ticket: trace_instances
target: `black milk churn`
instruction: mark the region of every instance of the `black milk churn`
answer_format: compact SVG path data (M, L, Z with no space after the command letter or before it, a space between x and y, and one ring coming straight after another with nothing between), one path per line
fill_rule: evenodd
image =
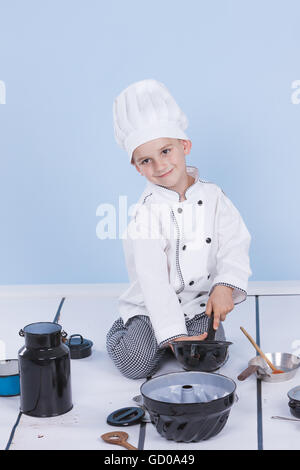
M67 335L59 324L48 322L31 323L20 330L19 335L25 338L25 345L19 351L18 355L20 375L20 410L27 415L39 417L51 417L60 415L72 410L70 357L70 350L61 340Z

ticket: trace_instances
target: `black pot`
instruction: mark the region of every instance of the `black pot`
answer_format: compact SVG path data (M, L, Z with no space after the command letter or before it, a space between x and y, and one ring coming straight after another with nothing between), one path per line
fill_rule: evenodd
M20 387L21 391L20 404L20 410L25 414L38 417L51 417L63 414L72 409L71 386L70 355L70 351L68 347L62 343L62 337L66 337L66 333L62 332L62 327L56 323L46 322L38 322L26 326L18 333L25 338L25 345L19 351Z
M210 372L217 370L225 363L228 357L228 349L232 342L220 341L212 341L207 340L203 341L171 341L176 359L181 363L184 369L197 371Z
M178 372L158 376L143 383L140 390L143 397L143 402L157 431L165 438L179 442L196 442L208 439L218 434L224 427L228 419L231 407L234 403L236 386L235 382L231 379L222 375L202 372Z
M288 406L289 404L290 411L292 415L298 418L300 418L300 387L298 386L296 387L295 387L288 392L289 401Z

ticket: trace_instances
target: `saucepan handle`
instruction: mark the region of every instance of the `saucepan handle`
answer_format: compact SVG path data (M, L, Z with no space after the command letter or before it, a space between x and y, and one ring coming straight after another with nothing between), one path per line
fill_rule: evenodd
M257 371L258 367L257 365L250 365L242 372L241 373L237 378L238 380L242 381L246 379L251 375Z
M208 326L208 330L207 332L208 334L206 340L213 341L215 340L215 336L216 330L215 331L213 327L214 319L214 314L212 311L211 314L209 318Z

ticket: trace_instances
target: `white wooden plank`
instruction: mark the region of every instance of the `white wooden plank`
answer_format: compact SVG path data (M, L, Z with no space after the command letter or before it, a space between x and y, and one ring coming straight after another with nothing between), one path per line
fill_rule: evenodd
M120 448L105 443L98 437L102 434L117 429L105 423L108 414L116 409L134 405L132 397L140 393L140 386L145 380L132 380L124 378L118 371L107 355L105 348L105 336L114 319L118 316L116 299L67 298L62 309L60 323L69 335L79 333L92 340L94 344L92 357L80 360L72 360L72 387L74 408L67 414L54 418L34 418L23 415L14 437L12 449L101 449L112 450ZM236 380L240 400L233 406L229 420L224 429L218 436L206 442L190 444L167 441L159 435L152 424L147 424L145 445L145 449L170 449L235 448L256 449L256 381L251 379L242 383L237 381L236 376L246 367L251 345L244 341L239 330L240 321L246 327L252 327L255 321L254 300L249 298L246 302L235 307L226 320L227 337L234 342L229 362L219 372ZM163 364L157 375L182 369L174 358ZM129 443L138 446L139 424L124 429L129 435ZM247 420L247 433L240 434L240 417ZM250 416L246 410L250 410Z
M276 297L263 297L259 299L260 321L260 329L261 347L264 352L285 352L300 355L300 297L296 296L278 296ZM288 381L279 383L270 383L262 382L263 428L263 447L267 450L277 449L288 450L300 450L299 430L300 431L299 423L287 422L271 419L271 416L283 416L293 418L289 410L287 392L292 388L300 384L300 374L298 370L294 378Z
M138 393L143 380L130 380L122 377L108 357L105 348L105 335L117 315L117 296L126 288L126 284L108 285L99 290L99 285L94 285L92 291L85 286L78 290L72 287L76 292L72 298L66 298L60 322L68 334L80 333L93 340L95 344L92 357L78 361L72 361L72 382L74 409L61 417L42 419L22 416L11 448L92 448L120 449L103 443L99 435L114 429L106 423L106 417L112 410L133 404L132 397ZM176 443L163 439L151 424L147 425L145 449L194 449L255 449L257 440L256 433L256 382L253 376L243 382L238 382L235 377L247 364L248 359L255 356L255 351L239 330L239 325L244 326L255 338L255 313L254 298L248 297L248 301L235 307L224 324L228 339L234 341L229 362L219 372L236 380L240 401L233 406L228 423L221 433L209 441L192 444ZM297 281L285 284L272 282L248 290L251 296L260 293L267 295L274 293L274 297L260 297L261 341L263 349L267 352L275 348L289 352L300 353L299 297L290 295L278 297L279 292L290 294L297 291ZM18 336L19 329L34 321L52 321L61 300L61 296L55 297L58 289L49 290L43 286L43 291L32 286L28 291L11 292L0 296L1 325L0 338L5 341L7 357L15 357L24 340ZM272 415L290 416L286 392L299 383L299 372L294 379L280 384L263 384L263 434L264 448L299 449L297 434L298 424L271 420ZM4 448L19 411L19 397L0 398L1 423L0 428L0 447ZM158 374L182 369L174 359L163 365ZM137 446L139 426L131 426L128 430L132 444ZM247 422L247 432L240 433L241 422ZM68 430L64 435L57 433L57 429ZM63 286L60 294L65 294L68 290Z
M265 295L269 296L282 295L300 295L300 280L290 280L286 281L249 281L248 294L249 296L258 295Z

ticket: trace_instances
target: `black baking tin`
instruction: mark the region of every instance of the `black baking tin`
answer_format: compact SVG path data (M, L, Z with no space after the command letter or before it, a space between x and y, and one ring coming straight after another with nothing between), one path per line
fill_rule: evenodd
M236 385L234 381L230 379L234 386L233 391L224 397L204 403L172 403L150 398L145 395L142 390L144 383L141 387L141 393L143 397L143 403L149 414L152 423L160 434L167 439L179 442L198 442L202 440L206 440L218 434L224 427L228 419L232 405L234 405ZM220 377L228 378L219 374ZM165 374L166 377L172 374Z
M228 349L232 342L222 341L207 340L203 341L175 341L171 342L174 349L175 356L179 363L181 363L184 369L197 371L210 372L217 370L226 362L228 355Z

